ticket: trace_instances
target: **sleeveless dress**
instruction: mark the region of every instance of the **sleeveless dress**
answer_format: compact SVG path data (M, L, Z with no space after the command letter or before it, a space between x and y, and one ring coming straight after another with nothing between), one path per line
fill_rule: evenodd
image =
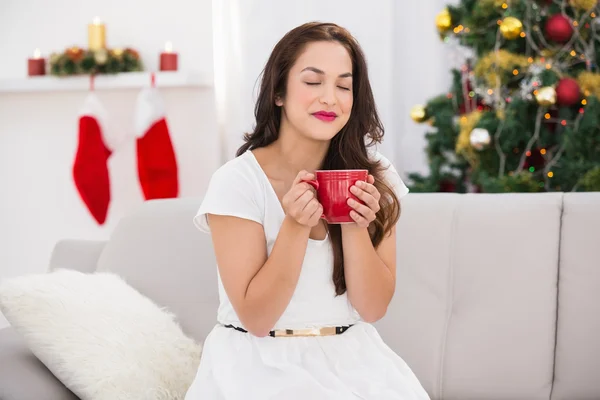
M205 340L201 359L196 376L186 395L185 400L306 400L342 400L357 399L380 400L421 400L430 398L408 365L384 343L373 325L363 322L345 295L335 296L335 288L332 281L333 255L329 239L319 240L309 239L298 283L289 305L273 329L295 329L354 324L342 334L331 336L305 337L259 337L223 326L230 325L244 328L230 302L218 275L219 303L217 323ZM273 247L285 215L278 198L269 180L250 150L218 168L212 177L207 191L194 220L196 227L206 233L210 232L206 217L207 213L234 216L255 221L263 225L269 255ZM387 167L386 179L400 198L409 191L389 161L376 151L372 156Z

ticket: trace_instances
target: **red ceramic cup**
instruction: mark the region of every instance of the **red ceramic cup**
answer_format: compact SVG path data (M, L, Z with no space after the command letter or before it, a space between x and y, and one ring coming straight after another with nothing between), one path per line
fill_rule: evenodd
M323 218L330 224L336 224L351 223L355 222L349 214L353 209L347 204L347 200L351 198L363 204L363 202L350 192L350 187L354 185L358 181L367 181L368 175L368 170L318 170L314 172L317 179L304 181L313 186L317 193L317 198L323 207Z

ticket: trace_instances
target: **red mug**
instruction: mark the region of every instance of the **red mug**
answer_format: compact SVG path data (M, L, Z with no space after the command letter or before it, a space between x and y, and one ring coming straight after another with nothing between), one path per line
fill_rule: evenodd
M354 185L358 181L367 181L368 175L368 170L317 170L314 174L316 179L303 181L314 187L317 193L317 198L323 207L323 214L321 218L325 219L330 224L338 224L351 223L355 222L349 214L354 209L348 205L347 200L351 198L363 204L363 202L350 192L350 187Z

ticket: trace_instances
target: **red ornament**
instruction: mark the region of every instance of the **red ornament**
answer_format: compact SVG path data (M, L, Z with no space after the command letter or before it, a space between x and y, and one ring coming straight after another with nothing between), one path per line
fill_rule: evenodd
M569 78L562 78L559 82L556 88L557 100L557 104L564 106L572 106L579 103L581 97L581 93L579 85L575 79Z
M550 40L560 43L565 43L570 40L574 32L572 24L570 20L561 14L556 14L549 18L546 23L545 28L545 36Z

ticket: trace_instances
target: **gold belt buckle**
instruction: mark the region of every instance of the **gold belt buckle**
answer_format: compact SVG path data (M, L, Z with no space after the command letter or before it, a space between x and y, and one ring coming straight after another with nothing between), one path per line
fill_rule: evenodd
M276 337L300 337L323 336L328 336L336 334L336 327L324 327L322 328L315 328L297 329L275 330L273 335Z

